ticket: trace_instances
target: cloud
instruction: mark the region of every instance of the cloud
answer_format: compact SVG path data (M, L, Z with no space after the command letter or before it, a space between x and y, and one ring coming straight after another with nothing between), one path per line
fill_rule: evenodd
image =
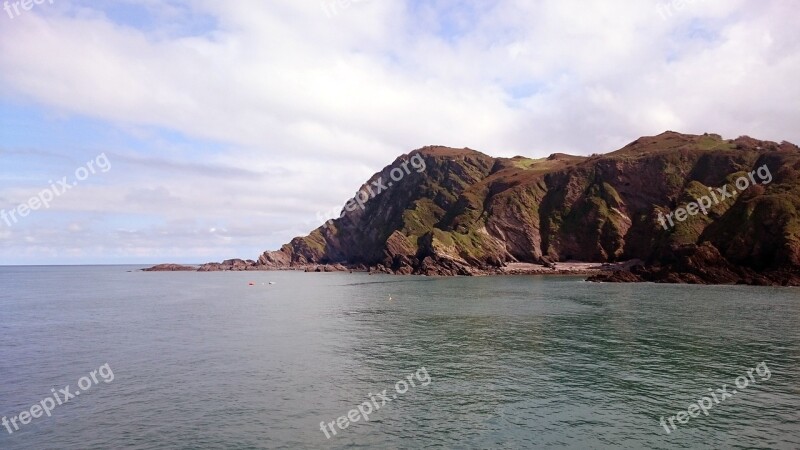
M337 208L372 174L401 153L430 144L470 147L498 156L540 156L555 152L587 154L614 150L637 137L672 129L688 132L717 132L731 138L745 133L762 138L800 142L797 75L800 71L800 42L795 38L792 5L780 1L698 0L678 9L671 2L593 1L470 2L451 0L391 2L374 0L357 2L331 13L330 2L228 1L115 1L102 3L63 0L3 21L0 30L0 80L6 105L33 105L54 121L83 116L101 122L121 135L115 168L103 181L88 184L46 213L106 242L83 250L87 258L119 253L128 243L120 243L114 227L128 220L140 246L161 255L169 247L176 255L205 256L252 256L307 231L317 212ZM0 198L17 201L44 181L17 180L14 186L0 186ZM75 235L65 230L29 236L61 249ZM202 241L209 228L224 229L234 244L215 241ZM99 214L100 221L84 228L80 214ZM69 156L82 143L78 140L57 151ZM96 137L89 133L77 138L91 143ZM39 152L53 152L53 148L29 148ZM221 254L246 249L250 254Z

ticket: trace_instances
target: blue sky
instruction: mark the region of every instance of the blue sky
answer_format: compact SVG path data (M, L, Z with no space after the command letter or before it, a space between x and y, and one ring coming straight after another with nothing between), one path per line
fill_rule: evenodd
M0 222L0 264L48 264L204 262L236 257L253 258L319 226L321 216L340 208L368 177L401 154L429 144L474 148L496 156L544 156L556 152L587 154L614 150L638 137L672 130L799 142L800 44L795 35L797 12L791 2L695 0L679 8L667 1L420 1L355 0L344 6L333 6L337 0L275 1L54 0L15 14L12 1L0 15L0 209L7 214L66 176L75 186L24 217ZM76 173L106 157L110 167L77 181Z

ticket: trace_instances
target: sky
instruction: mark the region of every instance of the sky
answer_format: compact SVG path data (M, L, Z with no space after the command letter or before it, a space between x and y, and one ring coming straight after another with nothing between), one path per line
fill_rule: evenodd
M316 228L337 213L363 182L400 155L430 144L473 148L490 155L541 157L558 152L584 155L613 151L638 138L669 130L800 143L800 46L797 2L724 0L502 0L496 1L404 0L38 0L26 10L17 0L0 3L0 181L0 264L99 264L200 263L231 258L254 258Z

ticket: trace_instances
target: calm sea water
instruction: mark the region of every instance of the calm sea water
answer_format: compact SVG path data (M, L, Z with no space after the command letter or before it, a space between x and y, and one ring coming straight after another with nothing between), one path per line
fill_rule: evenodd
M800 290L787 288L590 284L573 277L430 278L282 272L234 273L142 273L128 267L0 267L0 414L10 419L68 384L74 393L79 379L107 363L115 376L109 384L103 381L11 434L0 427L0 449L173 448L643 448L800 448ZM667 435L658 419L677 414L723 384L734 387L734 380L764 361L771 373L768 381L754 373L756 382ZM395 383L424 367L431 379L426 387L420 382L369 416L327 439L319 423L334 421L378 392L396 393Z

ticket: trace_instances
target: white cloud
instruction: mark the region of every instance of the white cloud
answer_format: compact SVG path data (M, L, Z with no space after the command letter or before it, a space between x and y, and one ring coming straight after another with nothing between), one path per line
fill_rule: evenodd
M63 2L3 22L0 32L0 78L7 101L30 101L65 117L77 115L100 119L127 133L155 128L175 131L193 141L212 141L224 147L224 152L196 154L183 147L165 154L118 152L119 161L105 186L85 186L80 194L64 198L52 212L134 214L158 218L160 226L131 227L143 249L165 248L176 235L203 236L213 226L236 241L238 231L248 247L273 247L306 230L315 213L339 206L371 174L403 152L429 144L468 146L497 156L540 155L561 151L585 154L613 150L640 136L670 129L800 142L797 75L800 66L794 6L787 2L697 1L663 19L655 2L617 1L504 1L496 3L363 1L328 16L319 2L244 1L143 2L155 16L155 24L138 28L115 22L94 5ZM69 236L88 231L107 237L103 252L115 247L113 230L76 222ZM188 17L205 17L215 28L202 35L189 35L181 21ZM212 248L198 239L173 248L177 255ZM31 188L15 186L0 189L0 197L17 200ZM45 236L53 246L65 238L54 231Z

